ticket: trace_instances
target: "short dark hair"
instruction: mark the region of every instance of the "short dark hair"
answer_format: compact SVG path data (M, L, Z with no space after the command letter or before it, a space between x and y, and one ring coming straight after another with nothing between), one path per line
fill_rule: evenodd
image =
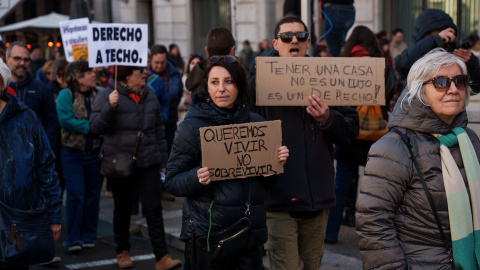
M212 64L208 64L205 72L204 79L204 88L199 91L198 98L199 102L207 102L209 97L208 88L208 80L210 72L213 67L219 66L225 68L230 74L238 90L238 94L235 106L237 108L243 105L250 105L251 95L246 73L243 67L236 61L232 63L228 63L223 60Z
M225 55L229 55L231 48L235 46L235 41L232 34L230 30L224 27L215 27L210 30L207 35L206 41L206 45L209 56L220 55L218 56Z
M141 69L141 67L135 66L117 66L117 80L119 81L126 82L126 77L131 75L135 69L136 70Z
M14 41L16 42L11 43L9 47L7 48L6 53L6 57L10 57L11 56L11 52L15 46L19 46L25 48L28 52L28 48L25 44L25 43L18 41Z
M76 61L69 63L65 69L64 78L66 82L68 87L73 91L74 90L80 90L80 86L78 82L77 77L82 78L85 74L88 71L93 69L89 67L89 66L87 61L83 60L76 60Z
M274 39L276 38L280 30L281 25L288 23L299 23L303 25L304 27L304 31L308 32L308 29L304 22L299 18L294 16L287 16L283 18L276 24L274 32Z
M167 48L164 45L160 45L156 44L158 45L153 45L151 48L151 57L152 57L158 54L168 54Z
M398 28L394 28L392 31L392 36L398 34L396 33L401 32L403 35L404 31L402 29L397 27Z

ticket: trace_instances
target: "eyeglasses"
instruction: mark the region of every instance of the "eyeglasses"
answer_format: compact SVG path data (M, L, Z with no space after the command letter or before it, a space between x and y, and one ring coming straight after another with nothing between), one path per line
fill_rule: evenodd
M237 62L237 57L235 56L228 55L224 56L214 56L210 57L207 59L209 64L216 63L217 63L223 60L224 61L228 64L235 62Z
M139 67L134 69L134 70L138 70L141 72L139 73L144 73L145 71L146 69L147 71L147 67Z
M20 63L22 61L27 64L31 62L31 59L29 58L22 58L18 56L13 56L15 57L9 57L12 58L16 63Z
M469 81L470 79L469 75L457 75L456 77L450 78L446 76L439 76L424 82L423 85L432 82L434 86L437 91L446 91L450 88L451 84L451 82L454 82L457 89L461 90L465 90L469 85Z
M279 33L276 37L277 40L280 36L281 41L285 43L288 43L292 42L294 36L297 38L298 42L304 42L308 40L309 33L305 31L302 31L298 32L294 32L296 33L290 32Z

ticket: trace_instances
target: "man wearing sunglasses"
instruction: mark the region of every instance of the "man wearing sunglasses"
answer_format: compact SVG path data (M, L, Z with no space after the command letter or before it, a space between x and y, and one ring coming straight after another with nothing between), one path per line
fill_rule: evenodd
M254 109L268 120L282 120L282 142L289 147L292 158L285 165L283 174L273 176L267 183L265 204L267 212L268 239L265 246L271 269L295 269L318 270L323 254L323 245L329 209L335 202L334 170L333 163L333 144L346 145L351 144L358 134L358 113L351 107L330 107L324 103L322 99L315 96L309 96L311 105L307 107L283 106L276 107L272 106L258 107ZM308 30L305 24L297 17L285 17L277 23L272 44L276 51L273 56L286 57L305 57L310 43ZM255 91L263 91L255 88L255 74L249 81L253 99L255 99Z
M395 67L399 73L401 79L406 80L409 71L413 64L431 50L438 47L445 48L450 52L462 59L466 64L471 81L470 85L474 93L480 93L480 68L479 61L472 53L470 48L462 48L457 35L457 28L452 19L448 14L441 10L435 9L427 9L422 12L416 20L413 35L415 42L413 46L408 48L395 58Z
M215 27L210 30L207 35L206 42L205 51L208 58L214 56L224 56L228 55L235 56L235 41L232 34L230 30L224 27ZM206 59L196 64L188 76L185 83L186 89L192 93L192 96L196 92L202 89L203 85L204 75L207 63Z
M36 113L40 119L46 132L51 145L55 145L53 143L56 136L60 129L55 104L54 97L48 86L35 78L28 72L31 60L27 46L23 43L19 42L13 42L8 48L6 52L6 63L10 70L12 75L11 79L10 86L16 93L20 101L26 105Z

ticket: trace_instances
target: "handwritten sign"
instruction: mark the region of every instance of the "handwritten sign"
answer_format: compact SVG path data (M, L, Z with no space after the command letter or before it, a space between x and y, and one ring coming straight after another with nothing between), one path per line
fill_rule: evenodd
M89 18L79 18L75 19L64 21L59 22L60 31L64 47L65 57L68 62L72 62L79 59L88 60L88 52L86 48L88 44L88 32ZM76 51L74 54L74 50Z
M257 70L256 81L256 105L261 106L305 106L310 105L308 97L314 94L323 99L329 105L353 106L358 105L385 105L385 85L384 78L385 58L373 58L305 57L256 57Z
M281 145L281 120L272 121L249 123L230 125L206 127L200 128L202 156L202 166L209 168L211 181L230 179L242 178L283 173L283 166L278 161L278 154L277 150Z
M89 67L99 67L113 65L138 66L142 67L147 66L148 48L148 26L145 24L90 24L88 27L88 45Z

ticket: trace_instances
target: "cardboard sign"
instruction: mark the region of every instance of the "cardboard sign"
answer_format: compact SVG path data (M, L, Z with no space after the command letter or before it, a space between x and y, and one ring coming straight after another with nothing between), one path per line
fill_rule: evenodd
M384 78L385 58L371 58L367 57L359 58L317 57L256 57L257 72L256 79L256 105L261 106L311 106L308 97L314 94L322 99L328 106L385 105L385 85Z
M282 135L281 134L281 120L271 121L207 127L200 128L202 159L202 167L208 167L210 172L210 177L212 181L229 179L242 178L283 173L283 167L278 160L278 153L277 149L281 146Z
M89 67L100 67L113 65L132 66L138 66L143 67L147 66L148 48L148 28L147 24L90 24L88 27L88 45Z
M76 54L78 58L75 58L73 50L74 47L82 46L86 47L88 43L88 32L89 18L81 18L77 19L69 20L59 22L60 31L64 49L65 57L68 62L72 62L76 60L81 59L88 60L88 53L85 58L86 53Z

